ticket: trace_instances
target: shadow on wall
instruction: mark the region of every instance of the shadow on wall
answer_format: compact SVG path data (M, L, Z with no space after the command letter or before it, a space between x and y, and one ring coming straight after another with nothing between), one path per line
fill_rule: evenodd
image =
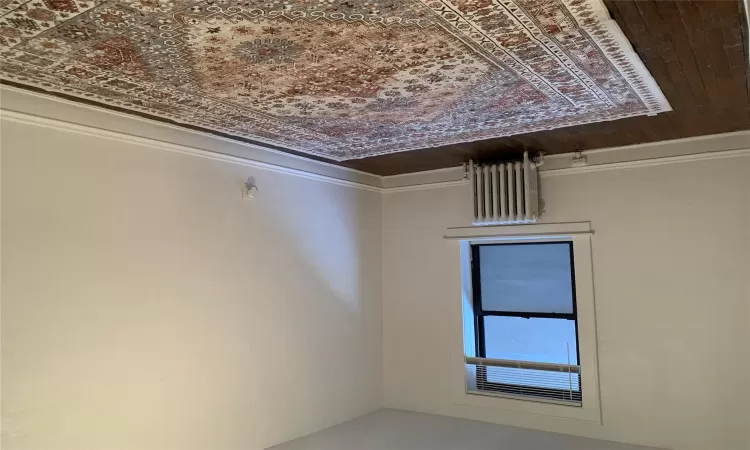
M190 240L192 251L182 254L184 261L200 261L202 273L212 278L212 289L204 293L202 308L211 308L200 316L216 315L213 330L224 328L222 320L231 320L244 329L226 333L227 340L245 336L248 341L230 343L231 352L217 345L206 351L214 366L209 372L221 376L223 383L214 384L215 376L207 374L200 389L214 397L201 414L213 428L226 430L223 438L230 442L252 442L252 449L261 449L323 429L372 410L380 404L381 366L380 215L378 194L259 170L255 176L258 187L257 198L249 202L236 192L226 193L226 176L213 187L176 186L170 197L175 209L171 211L185 223L206 222L204 233L222 239ZM194 444L209 445L209 434L194 435ZM200 209L188 199L203 197ZM247 169L233 166L231 173ZM222 303L226 310L216 312Z
M268 272L262 276L282 280L281 297L290 301L274 311L280 315L273 321L288 324L287 333L274 344L275 350L268 353L270 367L285 367L281 374L277 370L267 371L265 385L287 390L290 400L285 408L264 413L263 446L277 444L328 427L366 412L380 404L380 315L380 202L378 194L307 180L305 189L279 182L271 193L266 190L259 200L258 217L262 214L264 225L284 236L293 252L273 251L265 256L274 261L273 267L300 265L294 276ZM275 394L268 390L261 394L269 396L262 404L274 404ZM311 289L329 293L322 296L306 297L305 293ZM329 409L333 414L320 414ZM372 245L376 235L377 246ZM342 343L348 349L342 352Z
M324 428L377 408L380 394L380 224L378 194L266 171L253 172L260 188L256 201L242 199L241 184L250 175L247 167L146 149L139 145L3 122L2 183L3 448L190 450L221 448L257 450ZM49 202L49 179L56 179L55 194L67 201Z

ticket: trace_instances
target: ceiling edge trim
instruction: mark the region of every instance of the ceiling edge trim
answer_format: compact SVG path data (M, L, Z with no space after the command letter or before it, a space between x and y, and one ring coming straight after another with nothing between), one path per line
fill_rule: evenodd
M62 127L64 123L92 129L118 133L120 137L126 136L206 151L219 155L225 155L285 169L297 170L331 179L380 188L382 184L382 176L368 173L303 156L288 153L259 145L187 128L105 108L72 101L48 94L36 92L3 84L0 88L0 109L5 113L11 111L33 117L61 122L55 126Z
M425 171L407 173L394 175L384 176L382 186L384 189L399 188L417 184L437 184L447 182L451 182L463 177L463 169L460 165L451 167Z
M0 89L0 116L17 121L128 142L134 142L145 146L294 175L375 192L389 193L463 185L463 170L461 166L384 177L259 146L109 110L3 85ZM742 156L749 154L750 130L737 132L693 137L649 143L584 151L589 164L583 167L570 167L574 153L546 155L544 165L540 169L541 176L549 176L628 168L698 160ZM187 145L179 142L187 139L199 145ZM160 139L153 137L156 132Z
M0 119L18 123L32 125L89 136L139 145L148 148L199 157L207 159L266 170L324 182L381 193L382 187L342 179L309 171L215 152L179 144L175 144L113 131L41 117L0 108Z
M694 161L750 156L750 130L737 132L703 136L627 146L591 150L580 152L588 158L588 165L574 168L571 163L576 153L568 153L545 156L544 163L539 169L541 177L545 177L610 170L618 170ZM448 168L387 177L383 179L383 193L390 193L446 187L465 184L463 167Z
M540 176L545 177L614 170L638 168L655 166L678 163L720 159L750 156L750 146L749 148L741 149L714 151L706 153L700 153L671 156L629 161L608 163L579 167L572 167L540 171Z
M0 108L0 117L4 120L39 126L118 141L138 144L150 148L184 154L287 174L330 183L374 192L391 193L456 186L466 184L463 167L448 168L382 177L368 173L378 184L372 184L347 180L299 168L290 167L159 140L34 115ZM574 153L548 155L540 169L540 176L545 177L610 170L615 170L703 160L750 156L750 130L738 132L681 139L629 146L600 149L581 152L589 158L589 165L581 167L571 167ZM650 158L634 159L633 152L648 151ZM676 148L683 154L673 154ZM353 169L341 168L347 172Z
M468 184L468 180L461 178L453 181L433 182L393 187L382 188L382 192L385 194L397 193L401 192L414 191L447 187L458 186ZM459 168L458 170L461 172L461 176L463 176L463 169Z

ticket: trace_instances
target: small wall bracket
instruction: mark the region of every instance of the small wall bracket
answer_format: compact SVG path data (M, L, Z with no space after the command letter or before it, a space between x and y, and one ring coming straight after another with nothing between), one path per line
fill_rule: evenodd
M583 155L581 151L577 151L573 157L571 162L571 166L574 167L582 167L587 165L587 156Z
M544 152L539 151L532 159L533 166L538 168L544 164L545 152Z
M248 179L244 182L243 187L243 191L242 195L243 199L250 200L255 199L258 192L258 189L255 183L254 177L248 177Z

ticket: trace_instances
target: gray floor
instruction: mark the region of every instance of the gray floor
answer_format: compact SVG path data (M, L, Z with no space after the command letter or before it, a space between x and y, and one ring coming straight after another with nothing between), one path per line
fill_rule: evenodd
M296 440L272 447L275 450L538 450L542 449L559 450L656 450L651 448L524 429L460 419L412 412L383 409Z

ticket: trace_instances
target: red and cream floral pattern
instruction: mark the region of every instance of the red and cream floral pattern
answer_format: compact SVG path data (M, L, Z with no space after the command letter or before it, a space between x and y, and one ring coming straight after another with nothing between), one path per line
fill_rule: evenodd
M0 0L0 77L5 80L277 146L339 160L456 143L666 111L669 105L599 0L219 0L201 2L182 0Z

